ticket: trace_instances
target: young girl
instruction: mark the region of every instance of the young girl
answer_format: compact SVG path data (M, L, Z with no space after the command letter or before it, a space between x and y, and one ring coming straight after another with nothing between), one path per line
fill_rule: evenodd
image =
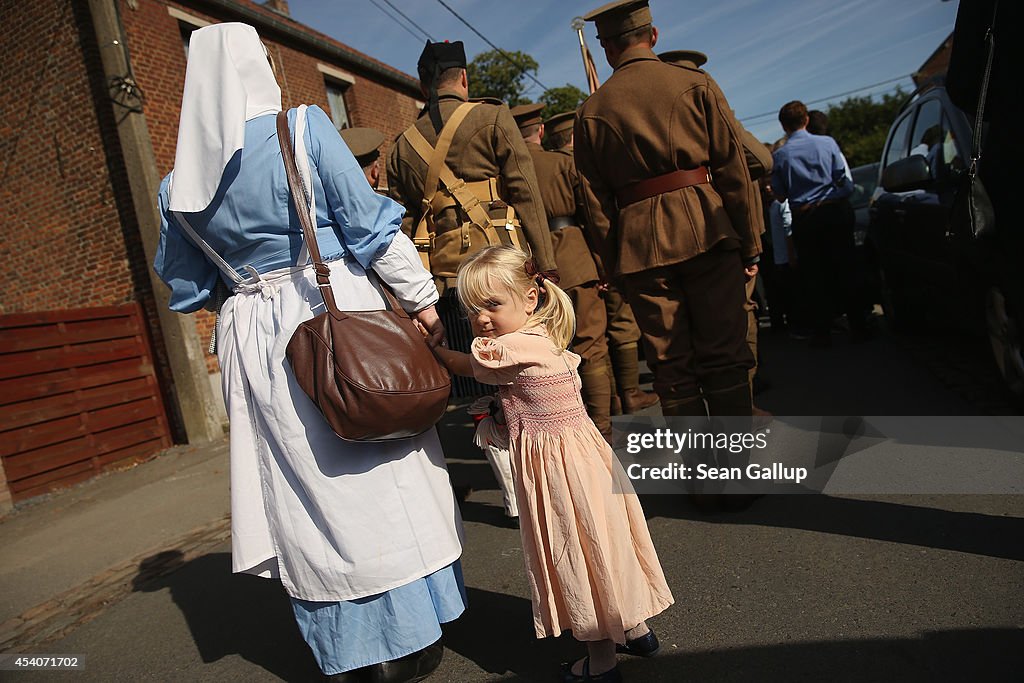
M458 271L457 292L475 333L470 355L433 346L439 359L455 374L473 375L481 382L498 386L508 425L514 483L519 506L522 541L531 588L536 636L557 636L569 628L576 639L587 643L588 656L563 669L563 681L622 681L615 659L616 651L645 656L654 655L659 643L644 621L673 603L637 497L609 446L587 414L580 395L579 356L565 350L574 330L575 318L569 297L537 269L528 255L514 247L488 247L469 257Z

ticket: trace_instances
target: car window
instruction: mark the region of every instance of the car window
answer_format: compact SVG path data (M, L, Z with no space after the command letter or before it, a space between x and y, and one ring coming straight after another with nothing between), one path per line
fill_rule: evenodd
M884 162L886 167L908 156L907 149L908 135L913 116L908 114L898 125L890 137L890 143L886 153Z
M938 169L938 173L933 177L945 177L954 171L959 171L965 169L967 165L959 149L971 144L971 141L958 141L946 113L943 113L942 119L943 131L943 136L941 154L941 164Z
M945 168L943 152L943 143L949 126L943 126L943 115L941 103L938 99L927 99L919 107L910 141L910 155L920 155L926 158L932 177L936 178L944 174Z

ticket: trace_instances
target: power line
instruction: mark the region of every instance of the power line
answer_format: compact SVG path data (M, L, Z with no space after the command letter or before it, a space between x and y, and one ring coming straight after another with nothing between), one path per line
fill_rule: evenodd
M454 16L474 33L515 67L519 69L521 73L525 75L532 80L545 91L550 89L539 81L536 77L520 64L515 61L511 56L488 39L446 3L442 0L437 0L437 2L447 9Z
M870 85L840 93L804 102L806 104L814 104L831 100L867 90L880 86L903 80L912 76L912 74L907 74L902 76L890 79ZM775 110L749 116L739 119L742 122L765 117L777 115L779 111Z
M389 0L381 0L415 27L431 41L435 41L435 39L425 30L397 7Z
M420 36L415 33L407 26L400 21L374 0L370 0L370 2L389 18L397 24L416 39L420 41ZM412 25L425 34L429 40L434 40L414 22L409 21ZM382 1L387 2L387 0Z

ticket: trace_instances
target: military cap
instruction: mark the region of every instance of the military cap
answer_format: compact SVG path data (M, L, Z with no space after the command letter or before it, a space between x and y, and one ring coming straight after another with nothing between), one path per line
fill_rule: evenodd
M632 30L637 29L652 23L652 17L649 7L648 0L616 0L584 15L583 20L595 22L598 34L598 39L610 39Z
M429 94L427 107L433 128L439 134L443 126L439 108L439 102L437 90L437 80L441 73L447 69L457 67L465 69L467 65L464 47L462 41L448 42L433 42L428 39L417 63L417 70L421 83L429 85Z
M455 67L466 68L467 64L463 43L459 41L451 42L432 42L428 40L417 62L417 70L422 82L430 83L444 70Z
M667 63L676 64L693 68L699 68L708 61L707 55L701 52L693 50L674 50L660 53L657 55L660 60Z
M384 135L376 129L366 127L344 128L340 134L359 164L364 167L379 156L378 149L384 140Z
M550 135L556 134L564 131L573 129L576 113L575 111L568 111L552 116L544 122L546 131Z
M511 109L512 116L515 120L518 127L522 129L532 125L542 123L542 119L540 113L545 105L541 103L529 103L519 105Z

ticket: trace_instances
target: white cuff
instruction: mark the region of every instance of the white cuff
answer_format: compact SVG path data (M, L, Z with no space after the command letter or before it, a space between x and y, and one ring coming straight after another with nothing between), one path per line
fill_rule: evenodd
M437 303L439 296L431 274L424 268L418 252L412 242L403 232L398 231L389 246L370 263L383 282L390 286L398 300L406 311L415 312Z

